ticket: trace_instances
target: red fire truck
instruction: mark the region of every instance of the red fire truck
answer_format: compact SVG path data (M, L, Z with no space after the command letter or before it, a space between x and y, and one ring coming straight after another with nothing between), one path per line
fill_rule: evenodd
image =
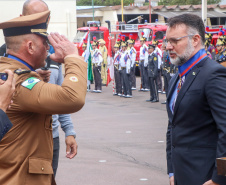
M90 41L94 41L93 40L94 35L96 38L96 40L103 39L106 41L106 46L108 46L109 39L109 29L106 27L101 27L99 21L88 21L87 23L88 27L84 27L78 28L77 34L76 35L73 41L73 43L77 45L79 53L79 55L83 55L81 54L83 53L82 46L85 41L86 44L88 40L88 36L90 36Z

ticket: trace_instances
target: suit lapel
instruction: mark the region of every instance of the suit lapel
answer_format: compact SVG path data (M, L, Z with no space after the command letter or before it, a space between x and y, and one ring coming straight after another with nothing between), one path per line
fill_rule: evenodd
M194 81L200 70L199 67L198 69L196 65L188 74L186 78L185 77L185 81L177 97L177 99L175 105L173 117L176 115L177 111L181 101L183 98L188 89L191 85L193 81Z

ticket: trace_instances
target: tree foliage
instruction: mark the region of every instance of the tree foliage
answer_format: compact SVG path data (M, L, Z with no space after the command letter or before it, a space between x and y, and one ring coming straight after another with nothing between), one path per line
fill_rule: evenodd
M161 1L157 4L160 5L195 5L202 4L202 0L183 0L185 1L177 0L159 0ZM207 3L208 4L217 4L222 0L208 0Z
M110 6L121 5L121 0L94 0L94 5L97 6ZM78 0L77 2L77 6L91 6L92 4L92 0ZM126 6L132 3L134 3L134 0L125 0L123 1L124 5L125 6Z

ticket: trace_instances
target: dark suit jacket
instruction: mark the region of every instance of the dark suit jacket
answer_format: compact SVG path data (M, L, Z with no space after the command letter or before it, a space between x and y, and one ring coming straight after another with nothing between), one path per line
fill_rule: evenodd
M0 109L0 141L1 141L5 134L10 130L13 125L12 124L8 118L8 117L5 113L5 112Z
M201 185L205 182L211 179L215 182L224 185L226 184L226 177L217 175L216 162L216 158L226 156L226 68L217 63L209 58L205 58L192 69L187 75L184 83L178 95L173 115L169 107L169 102L175 87L178 80L178 73L170 80L169 91L167 99L167 108L169 120L167 135L167 157L168 173L174 173L175 182L179 185Z
M155 78L157 77L158 71L158 59L157 55L153 52L152 54L148 56L148 67L147 65L148 73L148 77Z

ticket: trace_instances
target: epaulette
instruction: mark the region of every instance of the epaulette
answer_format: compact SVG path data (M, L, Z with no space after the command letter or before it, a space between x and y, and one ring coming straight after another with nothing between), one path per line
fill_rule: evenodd
M18 68L20 69L17 69L13 72L19 75L27 73L30 73L32 71L30 70L24 69Z

